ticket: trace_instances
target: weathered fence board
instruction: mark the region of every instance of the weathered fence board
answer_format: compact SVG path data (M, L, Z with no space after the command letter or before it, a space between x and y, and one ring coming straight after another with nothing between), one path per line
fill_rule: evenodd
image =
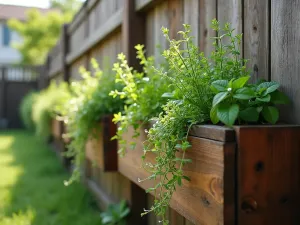
M272 0L271 3L271 53L270 51L271 59L271 79L278 81L281 85L284 92L288 94L292 101L292 103L288 109L282 110L282 117L286 122L295 123L300 123L300 88L300 59L299 55L300 49L300 2L297 0L287 0L283 1L277 0Z
M270 45L269 40L270 36L269 31L270 16L269 7L269 1L253 0L244 0L244 5L244 57L251 60L248 63L248 67L251 72L252 79L254 82L261 79L269 80L270 73L269 68L269 49Z

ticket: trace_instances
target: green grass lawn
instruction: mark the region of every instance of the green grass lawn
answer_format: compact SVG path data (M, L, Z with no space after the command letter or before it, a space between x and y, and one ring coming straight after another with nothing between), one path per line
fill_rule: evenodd
M34 135L25 131L8 131L6 132L0 132L0 225L100 225L101 223L99 212L94 201L88 192L81 184L77 183L66 188L63 184L64 180L67 180L69 176L63 169L55 155L48 146L34 137Z

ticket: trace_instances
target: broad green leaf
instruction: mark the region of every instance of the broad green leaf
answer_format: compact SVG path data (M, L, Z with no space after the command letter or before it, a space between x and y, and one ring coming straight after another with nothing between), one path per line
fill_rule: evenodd
M219 119L217 115L217 106L213 107L212 106L210 113L210 118L213 124L217 124L219 121Z
M277 90L275 92L271 93L271 102L275 104L289 104L290 102L289 98L282 92Z
M273 106L264 106L263 111L262 109L262 114L265 120L270 123L275 124L278 120L279 116L279 112L277 108Z
M213 107L214 107L225 99L226 99L227 95L228 97L228 92L221 92L219 93L214 96L213 103Z
M212 90L222 91L223 92L227 90L228 85L228 81L226 80L218 80L213 82L212 81L211 88L212 86Z
M224 124L228 126L232 126L235 122L238 116L239 112L239 106L236 104L231 105L227 104L221 104L217 109L217 115L220 121L224 123Z
M270 102L271 98L271 97L268 93L268 95L262 97L258 97L255 99L261 102Z
M233 97L237 99L246 100L248 100L255 97L255 93L251 88L245 87L244 88L238 89Z
M237 79L232 82L232 88L234 89L238 89L244 87L244 86L248 81L250 78L250 76L243 76L245 77L241 77Z
M266 95L273 92L278 89L280 85L276 82L273 81L269 82L264 82L258 85L257 87L257 91L265 90L264 91L264 93L262 94Z
M247 122L254 122L258 121L259 117L259 113L255 107L249 107L244 110L240 111L239 116L241 119Z

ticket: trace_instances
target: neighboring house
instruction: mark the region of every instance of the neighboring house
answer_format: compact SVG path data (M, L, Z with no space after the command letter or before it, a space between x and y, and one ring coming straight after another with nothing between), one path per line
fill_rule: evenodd
M12 5L0 4L0 64L15 64L21 61L21 56L20 54L17 50L12 47L12 43L15 42L21 42L22 40L18 34L14 31L10 30L7 25L8 20L13 18L24 21L26 20L26 11L27 11L33 8L37 9L43 13L46 13L50 11L49 9L30 7Z

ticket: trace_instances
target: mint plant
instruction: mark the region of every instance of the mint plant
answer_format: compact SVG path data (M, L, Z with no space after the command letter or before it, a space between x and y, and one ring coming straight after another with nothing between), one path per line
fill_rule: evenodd
M289 103L289 99L282 92L278 90L279 86L278 82L263 82L256 84L247 84L251 76L245 76L237 79L225 80L219 80L212 82L211 88L216 94L214 97L212 107L210 114L211 121L215 124L220 121L229 127L237 123L239 124L244 123L262 123L267 122L272 124L276 123L279 117L279 112L275 105L280 104L285 104Z

